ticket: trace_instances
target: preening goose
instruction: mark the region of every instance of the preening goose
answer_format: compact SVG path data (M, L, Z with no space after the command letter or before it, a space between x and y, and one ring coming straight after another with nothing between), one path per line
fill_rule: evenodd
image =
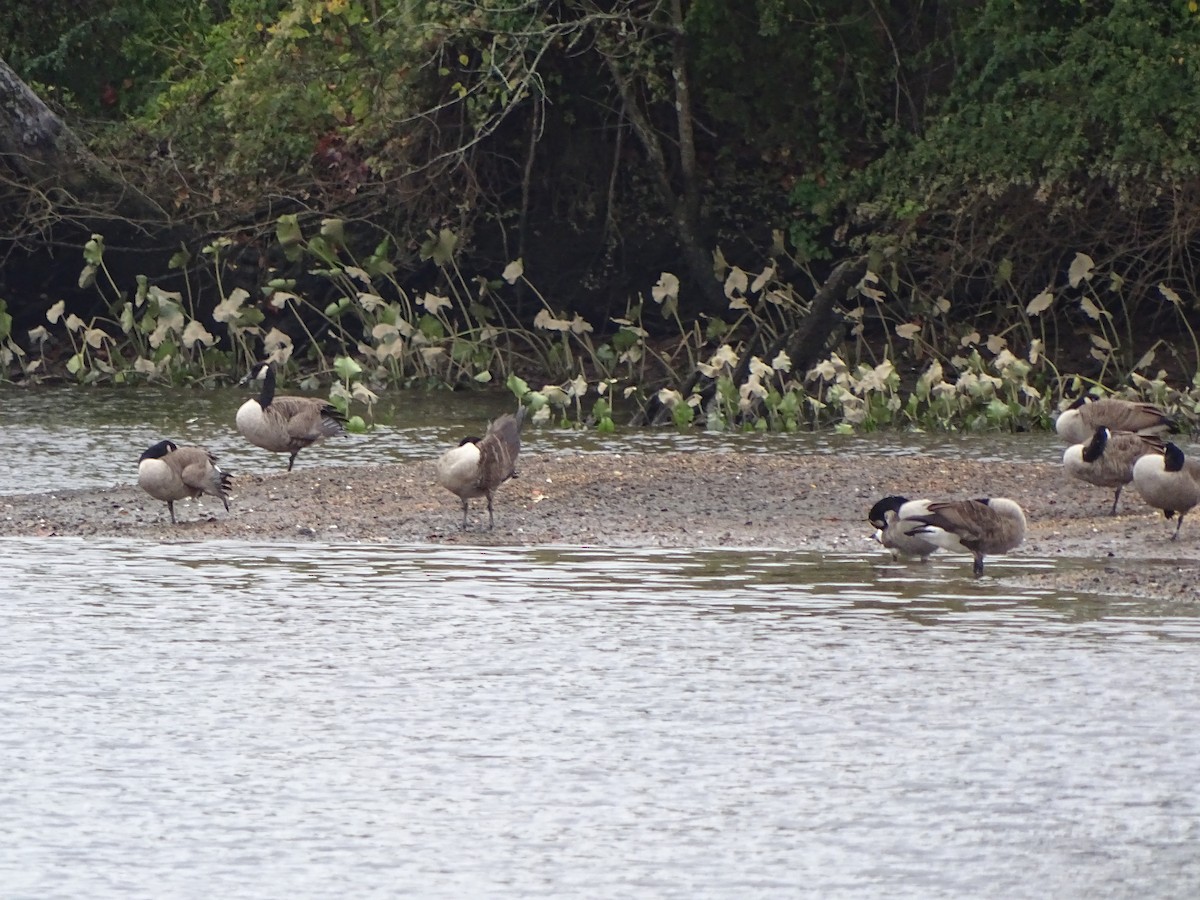
M1116 515L1120 495L1124 486L1132 482L1134 466L1139 458L1147 454L1162 454L1164 446L1163 441L1158 437L1130 432L1114 432L1105 426L1099 426L1089 441L1075 444L1065 450L1062 459L1064 470L1073 477L1099 487L1116 488L1110 515Z
M938 549L938 545L913 532L926 524L921 521L914 521L914 517L929 514L930 500L910 500L901 496L888 496L875 503L869 513L869 521L878 528L872 537L891 551L894 559L903 556L916 556L924 563L932 553Z
M1152 506L1162 510L1168 520L1178 513L1177 525L1171 539L1177 539L1185 514L1200 503L1200 460L1186 458L1182 450L1174 443L1166 442L1163 455L1154 454L1141 456L1134 465L1133 480L1135 490Z
M151 496L167 503L172 524L177 524L173 506L175 500L200 497L204 493L220 498L227 512L229 508L228 497L231 475L216 466L216 457L201 447L178 447L173 441L163 440L151 446L140 456L138 468L138 485Z
M914 521L922 524L911 532L943 548L971 553L974 557L973 574L978 577L983 574L985 555L1003 554L1016 547L1024 540L1026 521L1022 508L1014 501L1007 498L982 498L970 500L930 502L926 514L913 517Z
M493 494L500 484L514 476L516 462L520 448L520 433L527 410L523 406L514 414L506 414L493 421L482 439L471 437L463 439L459 445L444 452L438 460L436 471L437 483L460 497L463 511L462 529L467 531L468 523L469 499L486 495L490 529L494 527Z
M1094 434L1096 428L1104 426L1115 432L1121 431L1160 436L1177 430L1176 423L1160 407L1147 403L1130 401L1117 398L1092 399L1088 394L1079 398L1060 414L1055 423L1056 433L1069 444L1079 444L1087 442Z
M275 395L276 377L273 363L266 362L256 365L242 381L241 385L260 379L263 386L259 397L250 399L241 405L236 415L237 430L251 443L266 450L289 454L288 471L292 470L297 453L322 438L344 434L343 417L337 409L324 400L317 398Z

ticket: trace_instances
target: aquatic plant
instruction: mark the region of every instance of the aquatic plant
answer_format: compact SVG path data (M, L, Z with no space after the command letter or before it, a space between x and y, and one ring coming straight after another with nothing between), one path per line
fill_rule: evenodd
M1173 316L1190 337L1192 355L1161 338L1133 360L1136 339L1115 273L1102 271L1088 254L1076 254L1062 280L1029 299L1009 297L991 318L955 318L949 298L898 297L903 285L887 257L878 258L887 275L868 267L840 307L841 337L803 371L796 371L788 347L813 303L781 276L775 261L751 272L714 255L714 271L727 302L726 314L685 323L679 312L682 279L667 271L607 322L592 322L542 293L517 258L494 278L468 281L455 262L457 238L449 228L429 233L418 254L439 272L437 283L414 295L399 282L390 239L382 239L364 259L354 258L342 220L326 218L310 235L295 216L281 216L275 225L277 252L308 274L304 289L296 277L271 277L258 296L223 283L229 239L217 239L201 249L219 297L203 311L187 273L193 261L182 251L170 262L183 276L184 289L170 292L139 275L131 291L123 291L104 262L104 239L97 234L86 246L80 281L101 292L110 314L83 320L58 302L48 309L46 324L29 331L29 352L13 339L10 320L0 305L0 351L7 366L18 361L24 378L41 378L48 366L40 353L55 328L72 349L62 368L80 382L155 380L207 382L246 370L256 359L269 358L304 372L306 389L325 388L354 431L368 428L379 391L389 387L463 387L502 383L530 405L533 421L610 431L622 420L658 418L682 429L773 431L828 428L843 432L885 429L1022 430L1048 427L1057 408L1083 391L1102 393L1118 383L1121 395L1142 396L1186 417L1200 412L1200 373L1184 388L1171 388L1165 370L1150 371L1160 351L1179 369L1193 371L1200 347L1179 294L1160 283L1161 315ZM1061 347L1062 308L1087 324L1087 357L1096 369L1087 373L1062 373L1046 346ZM522 321L514 311L517 291L540 306L532 321ZM520 372L540 374L543 386L534 390Z

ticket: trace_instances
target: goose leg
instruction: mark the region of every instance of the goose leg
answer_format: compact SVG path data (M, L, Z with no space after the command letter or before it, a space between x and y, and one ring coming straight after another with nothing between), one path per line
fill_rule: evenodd
M1117 508L1123 485L1119 485L1116 490L1113 503L1110 514L1113 516L1117 516Z
M461 530L465 531L468 530L468 518L469 502L465 497L460 499L463 511L463 517Z
M299 450L291 452L289 459L287 470L289 473L291 472L297 455Z
M984 571L984 558L982 553L976 552L974 557L973 574L976 578L982 576Z
M173 501L169 500L167 502L170 517L172 524L177 524L177 523L173 507Z
M489 490L486 494L487 500L487 506L489 517L489 531L494 529L493 502L493 493Z
M1172 536L1171 540L1175 540L1178 538L1184 517L1185 513L1179 513L1177 520L1177 525L1175 530Z

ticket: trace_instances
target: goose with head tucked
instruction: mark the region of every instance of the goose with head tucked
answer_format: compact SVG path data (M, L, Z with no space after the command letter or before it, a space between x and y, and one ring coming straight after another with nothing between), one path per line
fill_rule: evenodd
M1008 498L997 497L966 500L930 502L926 513L912 517L912 521L921 523L910 533L948 550L971 553L974 558L973 573L977 578L983 574L985 556L1006 553L1022 543L1026 529L1026 518L1020 505Z
M298 452L323 438L344 434L344 418L338 410L321 398L276 395L276 376L274 363L264 362L255 366L241 383L262 381L261 395L243 402L236 415L236 428L250 443L269 451L289 454L287 471L291 472Z
M138 468L138 485L153 498L166 502L172 524L177 524L174 509L174 501L189 498L198 498L206 493L221 500L227 512L231 475L216 466L216 457L203 448L191 446L180 447L170 440L163 440L149 447L140 457Z
M1152 506L1163 511L1164 515L1168 520L1177 514L1178 520L1171 540L1177 540L1185 514L1200 503L1200 460L1186 457L1182 449L1171 442L1166 442L1163 454L1147 454L1138 459L1133 469L1133 483L1136 491Z
M520 448L520 435L527 409L522 405L515 414L505 414L492 422L483 438L467 437L459 445L444 452L438 460L435 474L438 484L460 497L463 513L462 530L468 530L469 499L486 496L490 531L494 526L493 499L495 491L503 482L515 476L515 467Z
M893 558L906 557L919 557L921 562L926 562L929 556L940 547L914 531L924 527L925 523L914 518L928 514L931 501L925 499L911 500L902 496L888 496L875 503L869 512L868 519L877 529L873 536L880 544L891 551Z
M1131 401L1118 398L1107 398L1097 399L1085 394L1077 399L1059 415L1055 423L1055 429L1060 438L1072 445L1085 443L1093 437L1096 429L1102 426L1109 428L1113 432L1123 431L1149 435L1161 436L1177 430L1177 423L1159 407L1149 403Z
M1147 454L1162 454L1164 447L1163 441L1158 437L1130 432L1113 431L1105 426L1099 426L1087 443L1075 444L1065 450L1062 459L1064 471L1075 478L1099 487L1114 488L1115 492L1110 514L1115 516L1123 487L1133 481L1133 470L1138 459Z

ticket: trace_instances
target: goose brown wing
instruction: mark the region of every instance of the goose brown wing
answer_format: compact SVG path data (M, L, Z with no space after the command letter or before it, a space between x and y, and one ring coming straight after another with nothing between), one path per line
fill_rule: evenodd
M492 422L485 437L477 444L480 456L477 483L481 489L494 488L513 476L520 447L520 422L517 417L506 415Z
M970 549L976 549L985 530L990 517L994 515L985 503L979 500L965 500L961 501L946 501L930 503L927 514L918 518L929 525L957 535L961 544Z
M1138 458L1149 453L1163 453L1165 446L1164 442L1160 437L1130 432L1113 432L1104 449L1103 458L1110 460L1110 465L1116 470L1128 470L1128 477L1132 479L1132 467Z
M216 459L210 452L198 447L181 447L169 455L169 461L176 470L184 484L196 490L208 490L212 481L211 475Z
M1159 406L1144 402L1133 402L1107 399L1095 402L1104 405L1096 411L1101 414L1103 421L1115 431L1137 432L1150 429L1165 431L1173 429L1175 423Z

